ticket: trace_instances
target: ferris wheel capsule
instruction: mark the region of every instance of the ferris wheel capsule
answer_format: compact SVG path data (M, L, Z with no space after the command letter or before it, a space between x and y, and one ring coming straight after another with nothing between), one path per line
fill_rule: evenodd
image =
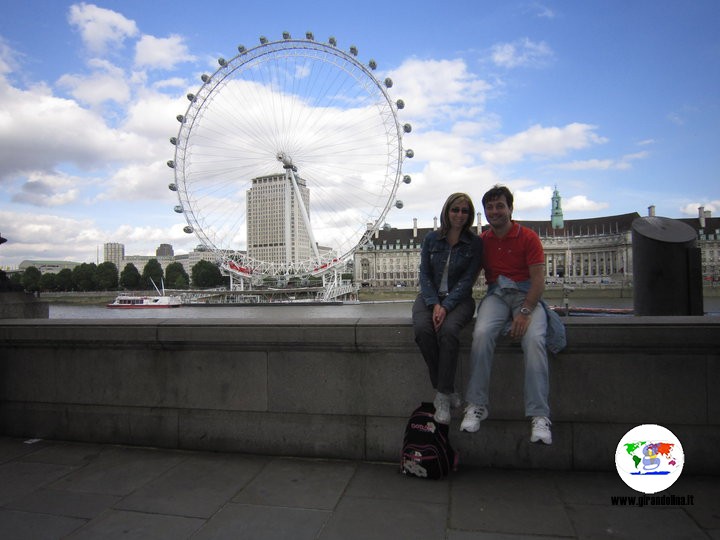
M376 70L377 66L377 64L374 59L372 59L368 62L368 66L369 66L371 70Z
M350 52L353 56L357 56L358 54L358 50L356 46L352 45L349 50Z
M175 164L173 160L168 160L166 163L169 168L174 168L175 166Z
M209 82L210 80L210 76L206 74L202 74L204 75L201 75L201 80L205 83Z
M176 184L175 183L171 183L168 185L168 189L174 192L178 191L176 190L178 189Z
M291 34L288 32L286 31L282 33L283 39L287 40L291 39Z
M177 144L177 138L175 137L170 137L169 142L174 146L178 145Z
M243 45L239 45L237 48L238 52L241 54L245 53L246 51L246 47Z
M308 31L305 35L307 40L314 41L314 36L312 32Z
M335 47L337 46L337 42L335 37L330 37L328 41L331 46Z
M404 101L402 99L398 99L396 102L396 105L398 109L403 109L405 105Z
M184 213L184 211L183 206L179 205L175 205L177 206L174 206L174 211L177 213Z
M221 67L225 67L227 66L227 62L224 58L220 57L222 58L218 58L218 63Z
M384 80L384 83L387 88L391 88L393 86L393 82L391 78L390 79L389 77Z
M409 175L404 175L403 178L403 182L406 184L410 184L411 182L411 176Z
M405 133L409 133L412 131L412 127L411 124L407 123L406 122L403 126L403 130Z
M404 205L403 201L399 200L398 199L395 203L395 207L399 209L402 209Z
M413 158L414 156L414 151L411 149L407 149L405 153L406 157L409 158Z
M188 225L183 228L183 231L188 234L192 234L194 231L192 227Z

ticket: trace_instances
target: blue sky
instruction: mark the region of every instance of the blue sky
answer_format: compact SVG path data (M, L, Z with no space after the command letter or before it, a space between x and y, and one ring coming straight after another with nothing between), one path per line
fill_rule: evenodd
M377 60L379 76L393 77L392 96L406 101L399 119L414 126L402 143L416 154L402 166L414 179L397 190L404 208L391 210L385 221L396 227L431 226L447 194L465 190L478 203L484 191L499 182L516 192L515 219L549 219L553 186L561 192L566 220L634 212L645 215L650 204L659 216L696 217L698 207L720 213L720 2L713 0L688 1L460 1L268 2L105 1L81 3L56 0L1 0L0 37L0 234L9 241L0 248L0 267L14 267L25 259L63 259L94 263L105 242L124 242L128 254L152 254L160 243L172 243L177 254L191 250L199 240L182 232L184 218L172 211L178 197L166 188L174 173L164 163L174 155L167 138L178 133L176 115L187 109L186 93L198 90L200 73L215 71L218 57L232 58L238 45L255 46L260 35L279 40L285 30L297 38L312 30L318 42L336 36L339 48L359 47L359 58Z

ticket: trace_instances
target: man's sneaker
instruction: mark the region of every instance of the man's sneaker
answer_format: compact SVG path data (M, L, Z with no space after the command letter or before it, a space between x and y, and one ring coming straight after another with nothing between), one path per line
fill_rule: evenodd
M532 443L541 442L548 445L552 444L552 436L550 428L551 422L547 417L540 416L532 417L532 428L530 440Z
M486 406L470 404L465 408L465 414L460 427L460 431L473 432L479 431L480 422L487 418L488 414Z
M449 424L451 420L451 415L450 411L451 401L450 396L446 394L438 392L433 402L435 409L434 418L436 422L443 424Z

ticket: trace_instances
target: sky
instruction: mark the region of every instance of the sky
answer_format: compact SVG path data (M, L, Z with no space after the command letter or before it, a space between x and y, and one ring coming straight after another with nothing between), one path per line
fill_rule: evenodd
M217 58L237 55L237 45L256 46L260 35L279 41L285 31L298 38L310 30L319 42L335 36L339 49L357 45L359 58L378 62L377 78L390 76L395 84L387 91L406 102L398 119L413 126L401 143L415 152L401 167L413 180L397 189L402 208L392 208L384 221L394 227L430 227L450 192L467 192L479 207L482 194L496 183L507 185L515 194L514 217L519 220L549 220L553 188L559 189L565 220L633 213L646 215L651 204L659 216L681 218L697 216L700 205L716 216L720 211L720 4L717 0L595 0L577 1L487 0L330 2L325 0L260 2L133 0L74 2L59 0L0 0L0 235L8 241L0 247L0 268L15 268L24 260L101 261L104 242L123 242L127 255L151 255L162 242L172 244L177 254L190 252L200 240L183 232L185 218L172 210L179 198L166 186L175 179L166 163L175 152L167 139L179 132L176 117L188 108L187 94L200 88L200 74L218 70Z

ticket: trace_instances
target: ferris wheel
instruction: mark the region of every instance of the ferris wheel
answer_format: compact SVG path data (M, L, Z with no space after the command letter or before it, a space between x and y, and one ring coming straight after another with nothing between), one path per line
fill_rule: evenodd
M381 227L392 206L403 207L396 197L400 181L410 183L410 176L401 174L403 159L413 157L413 150L403 150L402 137L412 126L398 122L398 110L405 106L402 100L392 101L388 91L394 85L389 77L381 81L373 74L377 66L373 59L366 66L357 60L357 47L342 52L334 38L321 44L308 32L304 39L294 39L286 32L281 40L271 41L261 36L259 45L249 48L238 46L238 54L229 60L218 58L219 68L212 74L201 75L202 85L197 92L186 95L190 103L184 115L177 115L180 126L177 136L170 139L175 148L174 159L167 163L174 171L175 181L168 186L179 195L175 211L186 216L185 233L195 234L206 247L214 252L223 269L236 277L318 275L341 266Z

